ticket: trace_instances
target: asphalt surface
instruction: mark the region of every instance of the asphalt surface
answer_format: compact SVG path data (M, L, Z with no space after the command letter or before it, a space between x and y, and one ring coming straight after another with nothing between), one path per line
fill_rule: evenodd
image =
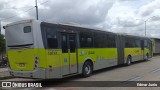
M93 72L92 76L85 78L83 78L79 75L71 77L66 78L64 79L60 79L61 81L65 80L74 81L96 81L94 82L98 84L98 81L123 81L121 82L130 81L160 81L160 56L155 56L157 57L154 57L148 61L144 61L132 63L132 65L128 66L117 66L100 70L96 71ZM55 87L55 83L49 82L47 86L48 87L42 88L24 88L24 90L26 89L26 90L30 89L33 90L107 90L136 90L160 90L160 88L158 87L98 87L94 86L90 87ZM7 79L4 81L37 81L34 79L30 79L18 78L14 78L12 79ZM62 82L64 83L63 84L67 84L67 82ZM62 83L57 83L60 85L62 84ZM56 81L54 80L49 80L52 81Z
M10 76L8 70L8 68L0 68L0 80L6 77Z

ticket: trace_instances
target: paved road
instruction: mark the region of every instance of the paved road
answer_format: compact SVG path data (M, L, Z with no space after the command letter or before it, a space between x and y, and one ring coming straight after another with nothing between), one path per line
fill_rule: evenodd
M8 70L8 68L0 68L0 79L6 77L10 76Z
M7 71L8 71L8 68L0 68L0 73Z
M101 70L97 71L94 72L93 75L87 78L82 78L79 76L70 77L65 79L65 80L76 81L160 81L160 58L158 55L157 57L153 57L153 58L146 62L138 62L131 64L133 65L127 66L118 66ZM133 89L142 90L160 90L160 88L154 87L150 88L152 87L120 87L119 88L115 87L56 87L52 88L43 88L40 90L45 90L43 89L50 90L56 90L54 89L63 90L98 90L104 90L108 89L115 90L135 90ZM19 81L19 80L23 81L27 80L31 80L32 79L27 79L15 78L13 79L8 79L11 80L15 80ZM53 85L51 82L49 86L51 86ZM62 80L64 80L63 78ZM38 87L37 89L39 89Z

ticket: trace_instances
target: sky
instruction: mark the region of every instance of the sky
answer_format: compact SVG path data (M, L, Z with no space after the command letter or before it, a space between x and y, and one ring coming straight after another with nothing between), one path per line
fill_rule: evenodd
M81 25L86 25L88 26L101 28L108 31L119 33L124 33L143 36L145 35L145 21L146 23L146 35L149 37L153 37L160 38L160 0L36 0L38 1L39 19L40 20L48 22L63 23L75 23ZM28 19L36 19L35 0L0 0L0 18L2 26L4 26L7 24L17 21ZM4 34L5 30L2 29L2 33Z

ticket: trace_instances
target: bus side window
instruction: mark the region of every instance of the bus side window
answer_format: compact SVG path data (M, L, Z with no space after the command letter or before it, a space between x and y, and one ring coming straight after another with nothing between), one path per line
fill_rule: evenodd
M141 40L141 50L144 50L144 40Z
M23 30L25 32L23 33L27 33L31 32L31 26L25 26Z
M46 31L47 36L46 34L47 38L47 44L49 49L56 48L58 48L58 43L56 30L52 28L48 28L47 26Z
M144 47L147 48L148 48L148 41L146 40L144 40Z
M95 32L94 35L94 47L98 48L102 48L107 47L107 42L108 44L106 34L102 33L99 33Z
M76 46L76 35L69 35L69 40L70 50L71 54L73 52L75 52Z
M68 51L67 38L67 34L62 34L61 39L62 37L62 43L61 41L62 45L62 53L67 53Z
M138 46L139 45L135 45L139 42L136 43L136 39L134 38L129 37L125 37L125 47L128 48L133 48Z
M92 33L86 32L80 32L80 47L85 48L89 48L93 47L93 38Z
M111 34L108 34L107 37L107 44L108 42L107 47L110 48L115 48L116 47L115 36Z
M137 47L141 47L140 40L139 39L135 39L135 46Z

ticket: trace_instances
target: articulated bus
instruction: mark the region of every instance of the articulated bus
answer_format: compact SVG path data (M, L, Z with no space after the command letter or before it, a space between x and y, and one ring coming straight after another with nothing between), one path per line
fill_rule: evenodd
M5 28L6 48L9 61L10 73L13 76L32 78L50 79L51 78L62 78L78 74L82 74L85 78L86 77L90 76L94 70L98 70L104 68L122 64L130 65L132 62L140 60L147 60L152 57L152 43L150 39L145 37L134 36L114 33L103 30L88 27L79 25L49 23L38 20L23 20L6 25Z

